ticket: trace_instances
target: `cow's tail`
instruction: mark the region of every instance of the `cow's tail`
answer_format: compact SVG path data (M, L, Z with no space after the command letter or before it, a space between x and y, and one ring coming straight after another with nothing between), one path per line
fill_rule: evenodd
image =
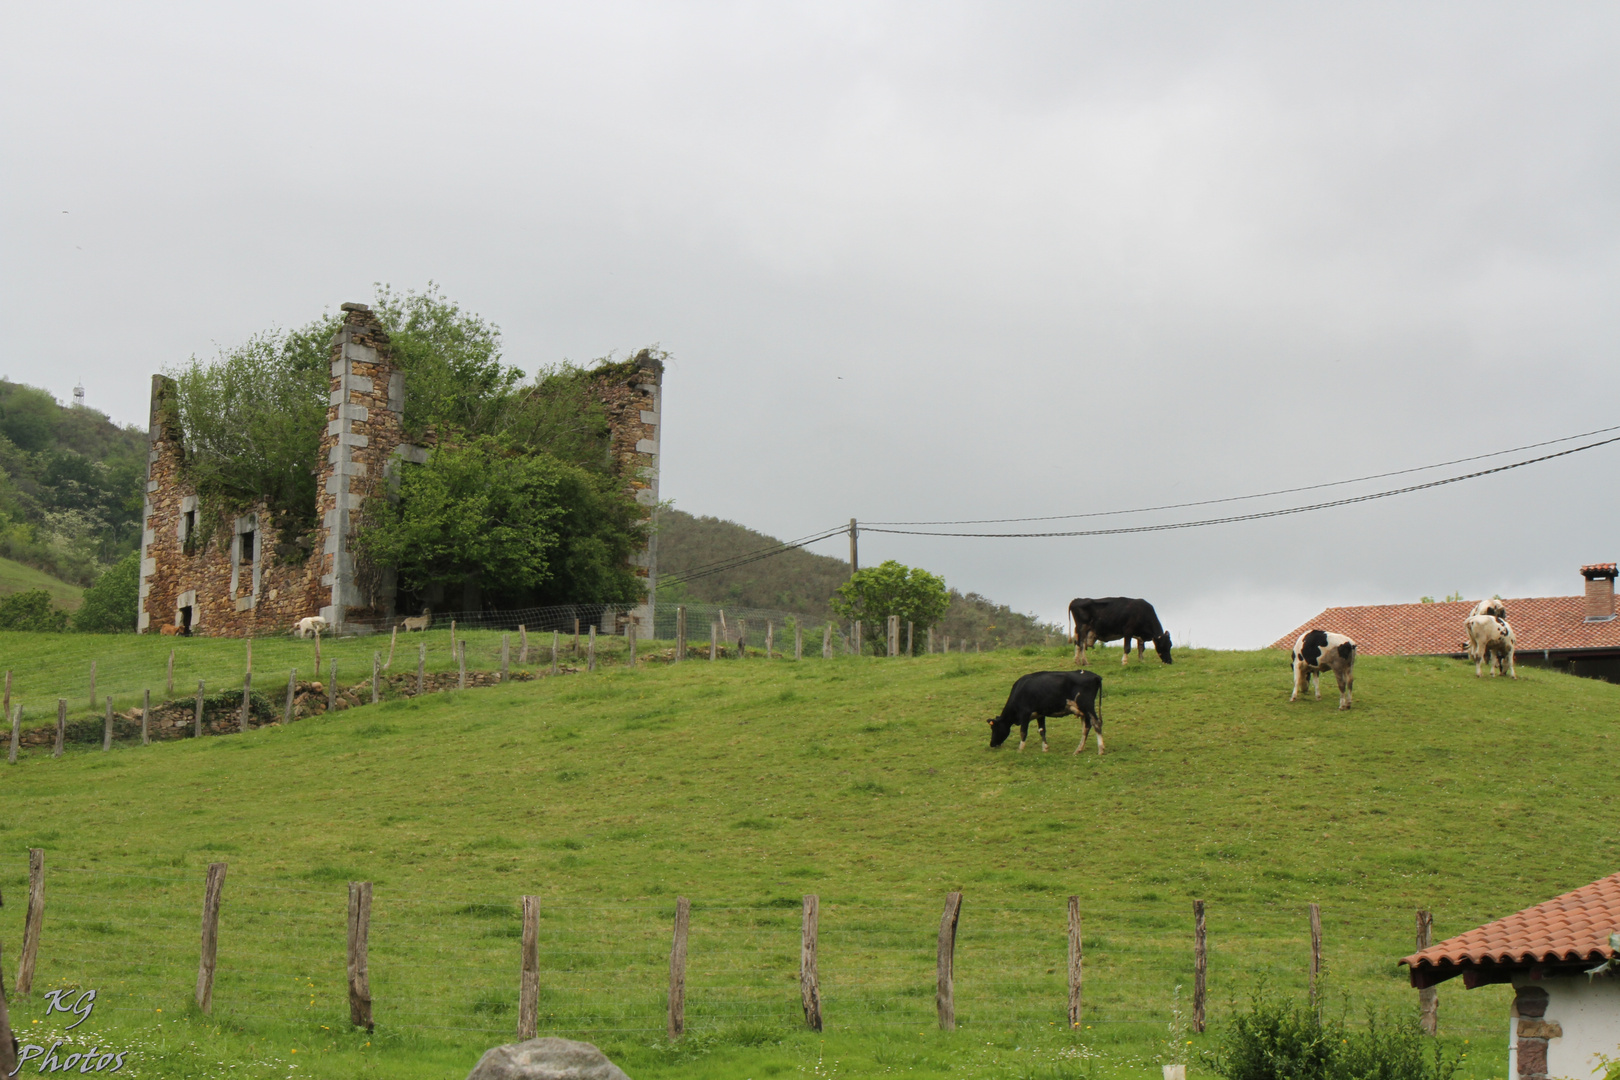
M1102 721L1101 704L1104 693L1104 686L1099 682L1097 699L1094 705L1097 727L1100 733L1102 727Z

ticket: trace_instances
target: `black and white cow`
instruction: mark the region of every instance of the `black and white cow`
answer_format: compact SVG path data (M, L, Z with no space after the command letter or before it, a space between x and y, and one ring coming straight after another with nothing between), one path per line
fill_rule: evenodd
M1292 656L1294 685L1291 702L1309 687L1320 701L1319 674L1329 669L1335 674L1340 692L1340 710L1349 709L1352 705L1356 643L1347 636L1319 629L1312 629L1300 635L1293 648Z
M1086 725L1075 754L1083 752L1091 730L1096 728L1098 756L1104 753L1103 726L1098 704L1102 685L1101 676L1085 671L1067 672L1050 671L1027 674L1017 680L1000 715L986 720L991 728L991 749L1003 744L1015 724L1020 730L1020 752L1025 748L1030 721L1037 721L1043 752L1048 750L1046 735L1046 718L1071 715L1083 718Z
M1086 651L1092 644L1123 638L1122 664L1128 663L1132 639L1136 639L1139 659L1144 655L1146 642L1152 641L1161 661L1167 664L1172 663L1170 635L1164 631L1152 605L1145 600L1133 598L1111 597L1098 599L1078 598L1071 601L1069 612L1074 625L1075 663L1080 666L1087 662Z
M1516 644L1512 629L1504 617L1475 614L1464 620L1468 638L1468 657L1476 661L1476 677L1480 677L1482 665L1489 667L1494 677L1501 672L1515 679L1514 660Z

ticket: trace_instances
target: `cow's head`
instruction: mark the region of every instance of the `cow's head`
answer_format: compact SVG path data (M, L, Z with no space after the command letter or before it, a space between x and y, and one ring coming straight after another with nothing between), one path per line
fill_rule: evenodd
M985 720L991 729L991 735L990 748L996 748L1006 741L1012 728L1012 721L1001 717L992 717Z
M1172 646L1171 636L1167 631L1152 640L1157 653L1162 662L1166 664L1173 663L1171 652Z

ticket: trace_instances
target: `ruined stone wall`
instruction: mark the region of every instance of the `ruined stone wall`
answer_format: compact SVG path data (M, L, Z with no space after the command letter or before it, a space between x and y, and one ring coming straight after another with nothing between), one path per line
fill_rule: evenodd
M634 358L634 366L628 374L619 369L596 380L593 389L603 404L609 420L611 453L616 474L623 478L638 504L644 507L649 521L653 518L658 503L661 412L661 388L664 364L645 349ZM646 581L646 600L631 611L642 637L652 637L657 581L656 534L650 535L645 549L631 557L636 573Z
M326 429L322 437L317 506L319 524L313 555L279 547L270 515L263 503L243 514L227 516L206 537L196 494L181 476L183 449L170 421L174 390L172 380L154 375L150 421L148 479L142 542L139 631L184 625L188 608L192 632L210 636L244 636L285 631L303 617L322 614L335 628L356 617L392 614L392 580L383 574L359 581L350 543L365 499L385 481L388 466L402 457L424 461L424 453L402 444L403 376L388 361L386 334L365 305L343 304L344 321L331 344L331 395Z
M269 509L263 503L240 515L228 515L210 530L194 492L179 476L184 452L169 420L174 390L171 379L154 376L151 405L148 479L143 528L138 630L189 624L196 633L214 636L244 636L280 629L315 611L321 595L313 561L294 551L279 551Z

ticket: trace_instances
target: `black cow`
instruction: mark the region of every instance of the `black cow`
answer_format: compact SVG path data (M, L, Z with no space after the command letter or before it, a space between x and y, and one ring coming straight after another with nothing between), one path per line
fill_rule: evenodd
M1007 738L1014 724L1020 728L1020 751L1024 750L1030 721L1037 721L1044 752L1048 750L1046 735L1046 718L1068 715L1080 716L1085 722L1085 729L1075 753L1082 753L1092 728L1096 729L1098 756L1105 752L1099 704L1102 684L1101 677L1088 671L1067 672L1049 671L1028 674L1017 680L1000 715L986 720L991 727L991 748L999 747Z
M1161 661L1167 664L1172 663L1170 635L1163 629L1152 605L1143 599L1112 597L1099 599L1077 598L1068 606L1075 630L1075 664L1080 665L1087 663L1086 652L1091 645L1123 638L1122 664L1128 663L1132 639L1136 639L1139 660L1145 651L1145 643L1151 640Z

